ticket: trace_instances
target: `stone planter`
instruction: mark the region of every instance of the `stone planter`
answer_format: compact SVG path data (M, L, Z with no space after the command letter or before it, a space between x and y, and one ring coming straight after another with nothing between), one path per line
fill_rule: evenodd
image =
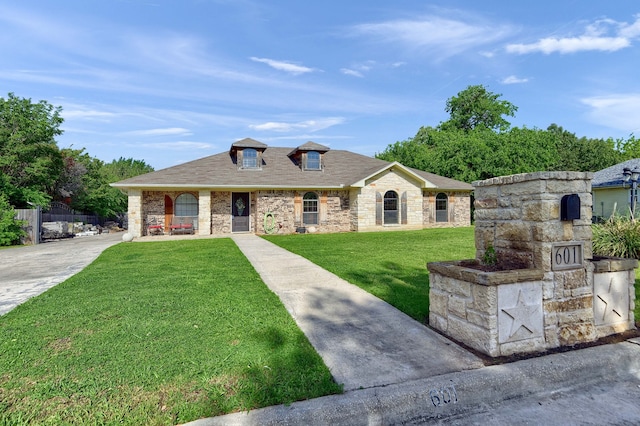
M460 265L462 261L428 263L430 274L430 305L429 322L432 327L460 342L485 354L496 357L515 353L539 351L546 349L543 332L542 311L542 287L544 272L538 269L525 269L489 272Z
M635 259L592 258L591 229L591 174L576 172L540 172L495 178L474 183L476 203L475 260L429 263L430 278L430 326L470 347L493 357L545 351L549 349L591 342L603 337L634 329L635 285L634 269L639 265ZM498 260L517 260L527 268L488 272L474 267L490 250L495 251ZM567 198L575 202L575 208L567 218L565 206Z

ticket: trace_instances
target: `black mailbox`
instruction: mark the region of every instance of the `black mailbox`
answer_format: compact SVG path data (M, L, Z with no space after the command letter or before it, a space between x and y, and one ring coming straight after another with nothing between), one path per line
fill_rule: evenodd
M560 217L562 221L567 221L576 219L580 219L580 198L578 194L570 194L568 195L564 195L561 200L561 206Z

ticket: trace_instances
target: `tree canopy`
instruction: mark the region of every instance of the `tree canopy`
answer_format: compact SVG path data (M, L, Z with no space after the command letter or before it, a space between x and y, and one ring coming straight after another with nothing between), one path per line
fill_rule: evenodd
M398 161L407 166L468 182L504 175L538 171L564 170L575 171L597 171L627 159L640 157L640 143L632 134L627 141L615 141L611 139L599 139L581 138L553 123L545 130L534 128L512 128L503 116L513 116L517 109L512 103L500 99L500 95L489 92L484 86L470 86L447 101L446 111L451 113L451 118L437 127L421 127L413 138L391 144L376 157L389 161Z
M483 128L496 131L503 131L509 128L510 124L503 116L514 116L517 110L516 106L505 100L500 100L501 94L495 94L489 91L482 85L472 85L447 100L445 109L450 115L449 120L440 124L440 128L444 130L459 129L465 131L470 131L476 129Z
M7 98L0 98L0 193L7 205L17 208L27 208L31 205L37 205L46 208L52 200L68 202L74 209L107 217L112 217L127 210L127 197L120 190L110 187L111 183L154 170L142 160L120 158L108 164L91 156L83 149L59 148L55 138L63 133L60 127L63 123L62 109L54 106L45 101L34 103L30 99L20 98L10 92Z
M10 204L19 207L28 207L29 203L44 206L48 205L54 185L63 169L62 157L54 137L62 134L60 127L63 121L60 114L61 108L55 107L44 101L34 103L29 99L19 98L10 92L7 98L0 98L0 193L4 194Z

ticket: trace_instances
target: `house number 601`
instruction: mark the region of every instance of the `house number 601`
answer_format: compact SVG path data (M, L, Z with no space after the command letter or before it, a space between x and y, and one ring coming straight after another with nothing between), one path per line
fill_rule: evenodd
M457 404L458 400L456 390L452 383L451 385L443 386L439 388L433 389L430 390L429 394L432 404L436 407L442 406L450 403Z
M571 243L573 244L561 244L553 246L552 255L552 265L554 270L563 269L572 269L581 267L583 263L583 259L582 244Z

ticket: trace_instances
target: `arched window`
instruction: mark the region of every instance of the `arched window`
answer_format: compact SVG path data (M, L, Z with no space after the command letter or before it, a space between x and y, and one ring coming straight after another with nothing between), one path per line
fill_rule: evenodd
M398 194L394 191L387 191L384 195L384 224L399 224L399 211Z
M435 207L436 213L436 222L448 222L448 198L446 194L442 193L438 193L436 197L436 203Z
M321 170L321 168L320 153L316 151L310 151L306 153L306 162L305 169L308 170Z
M242 158L243 159L242 164L242 168L258 168L258 158L257 151L252 148L244 148Z
M312 192L307 192L303 197L303 224L308 225L318 225L318 195Z
M182 217L198 217L198 201L195 196L189 193L183 193L176 198L174 211L175 216Z

